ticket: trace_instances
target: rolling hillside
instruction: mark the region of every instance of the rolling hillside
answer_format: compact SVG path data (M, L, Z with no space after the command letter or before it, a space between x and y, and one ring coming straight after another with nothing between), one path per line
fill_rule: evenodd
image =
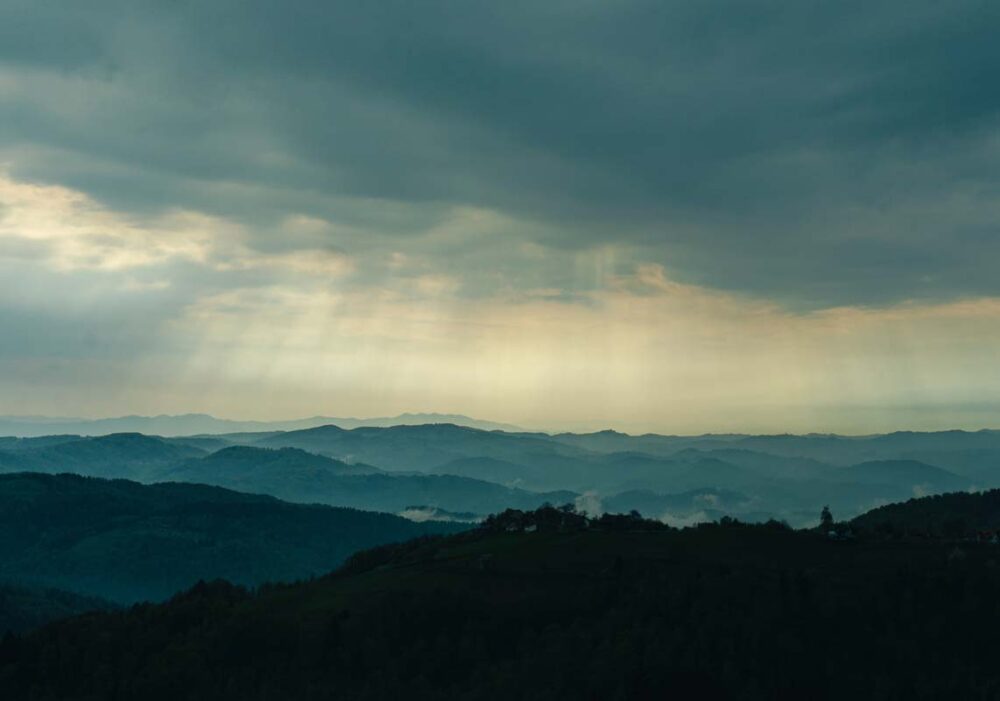
M34 439L23 439L13 451L0 441L0 470L5 472L26 471L53 473L72 473L89 476L149 480L155 478L161 470L188 458L205 455L206 451L195 446L166 440L159 437L133 433L124 433L91 438L72 437L65 440L60 436L56 440Z
M535 493L474 479L450 475L385 473L375 468L358 463L350 464L293 448L269 449L233 446L201 459L190 460L162 474L160 479L217 485L245 492L267 494L293 502L315 503L397 513L413 505L438 508L448 511L470 511L482 515L508 508L536 508L545 502L562 503L573 500L576 495L567 491Z
M363 462L393 470L435 471L449 461L466 457L487 458L547 469L566 464L566 459L586 458L586 452L553 441L543 434L529 435L480 430L451 424L428 424L382 428L365 427L347 430L334 426L324 426L307 430L286 432L255 442L259 447L294 447L351 462Z
M289 504L270 497L248 495L214 487L185 484L142 485L128 481L30 473L0 475L0 579L63 589L125 602L144 599L161 599L201 579L224 578L247 585L305 577L329 571L358 549L430 533L456 532L458 526L433 522L416 523L395 516L337 508Z
M946 470L914 460L884 460L862 463L837 470L834 474L836 481L867 484L909 484L926 492L935 492L952 491L968 487L969 481Z

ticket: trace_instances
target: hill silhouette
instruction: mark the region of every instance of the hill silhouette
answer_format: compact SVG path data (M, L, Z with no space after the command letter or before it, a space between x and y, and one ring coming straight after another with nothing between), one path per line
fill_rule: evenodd
M912 499L905 502L881 506L851 520L851 525L856 528L880 533L901 535L910 534L928 537L944 537L957 538L973 536L985 531L1000 531L1000 490L991 490L981 493L958 492Z

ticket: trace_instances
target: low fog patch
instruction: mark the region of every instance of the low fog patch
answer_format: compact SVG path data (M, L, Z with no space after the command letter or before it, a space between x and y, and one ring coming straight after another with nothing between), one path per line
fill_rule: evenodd
M414 522L421 523L430 521L464 523L476 523L482 520L480 516L470 513L454 513L439 509L435 507L423 506L413 506L406 508L396 514L396 515Z
M590 517L598 517L604 513L602 501L598 492L594 491L588 491L575 498L574 503L575 510L579 513L584 514Z
M705 494L700 494L694 497L693 501L700 504L707 506L714 509L719 507L720 503L719 495L714 493L703 493Z
M692 526L702 523L712 522L714 519L702 510L680 514L669 512L663 513L659 518L660 521L672 527L681 528Z

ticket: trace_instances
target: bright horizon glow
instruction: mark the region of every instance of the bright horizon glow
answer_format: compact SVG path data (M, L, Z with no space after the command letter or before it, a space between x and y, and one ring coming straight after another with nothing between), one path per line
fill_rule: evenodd
M139 338L130 338L127 328L109 330L136 344L123 359L99 350L60 358L60 348L39 348L31 357L8 357L0 412L52 414L186 413L189 409L227 416L265 418L299 415L393 415L407 411L469 414L525 426L690 433L723 432L814 432L868 433L900 429L980 428L990 426L997 409L987 401L1000 395L1000 375L992 371L1000 341L1000 298L981 298L934 304L905 303L869 308L853 306L794 312L775 303L670 280L661 265L638 263L627 273L602 272L599 286L568 298L549 290L516 290L480 299L463 298L442 278L420 274L374 288L351 279L360 262L346 254L259 254L244 244L245 233L234 223L187 213L149 223L133 222L66 188L25 184L1 179L0 242L10 247L38 244L19 270L53 282L21 298L34 313L58 315L69 310L83 321L111 304L146 309L174 293L177 259L211 278L224 278L228 288L187 297ZM620 252L605 250L573 255L573 265L600 269ZM227 277L252 271L251 285L235 286Z

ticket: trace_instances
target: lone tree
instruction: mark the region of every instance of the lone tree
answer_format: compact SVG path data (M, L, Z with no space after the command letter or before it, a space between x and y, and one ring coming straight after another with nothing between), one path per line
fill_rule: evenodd
M821 512L820 519L820 530L825 533L829 532L833 528L834 520L831 512L828 506L824 506Z

